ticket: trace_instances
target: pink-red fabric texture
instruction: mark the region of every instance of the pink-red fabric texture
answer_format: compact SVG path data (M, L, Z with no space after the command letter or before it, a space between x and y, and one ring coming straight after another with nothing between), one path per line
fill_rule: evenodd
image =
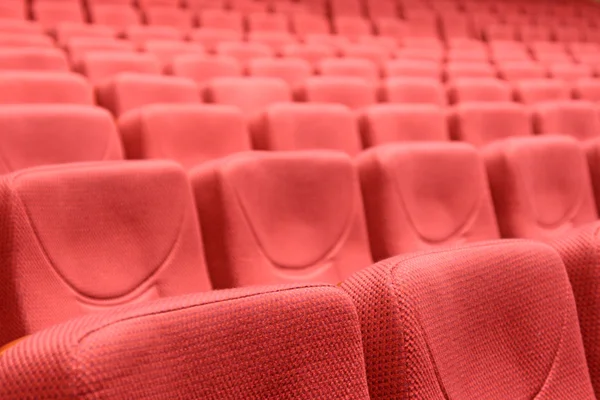
M243 115L240 110L232 106L181 104L162 104L145 106L128 112L121 116L118 123L128 159L170 159L178 162L186 168L190 168L210 160L220 158L236 152L251 150L250 138Z
M117 162L89 163L42 167L24 170L3 177L0 184L0 194L3 219L0 246L3 261L0 270L0 325L0 344L5 343L75 317L124 304L210 289L190 186L183 170L174 163L158 162Z
M112 117L107 111L96 106L64 105L13 105L0 107L0 173L7 173L35 166L76 162L118 160L124 158L118 133Z
M600 309L599 305L600 293L600 225L596 222L580 228L569 234L550 243L559 252L567 269L577 305L580 326L586 353L588 367L597 397L600 397Z
M483 162L476 150L470 145L459 143L430 142L426 143L405 143L376 147L364 152L357 159L373 257L378 260L404 253L446 245L500 238Z
M32 399L103 399L107 400L144 399L216 400L309 399L313 400L332 399L369 400L358 317L350 298L338 288L326 286L282 286L223 291L185 296L132 306L71 321L35 335L10 348L0 359L0 396L3 400Z
M289 152L253 152L243 153L203 165L189 172L194 189L212 281L216 288L222 288L288 282L318 282L337 283L359 269L370 265L371 259L358 177L350 157L340 152L317 150Z
M555 238L582 224L594 221L598 218L596 210L585 152L576 140L567 136L546 136L526 138L510 138L490 144L484 150L490 184L502 237L517 237L546 240Z
M556 252L546 245L527 241L495 241L456 248L425 252L389 259L356 274L341 285L356 303L361 323L370 396L372 400L407 399L467 399L562 400L570 399L591 400L595 398L587 368L574 299L564 265Z

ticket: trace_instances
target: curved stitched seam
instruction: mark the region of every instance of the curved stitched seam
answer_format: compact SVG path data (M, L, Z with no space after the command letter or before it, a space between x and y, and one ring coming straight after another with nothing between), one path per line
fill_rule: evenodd
M399 200L403 207L403 212L406 216L407 221L418 234L419 238L425 243L433 245L442 243L462 234L466 231L477 217L476 213L478 211L483 199L483 195L480 195L469 212L467 214L467 218L446 236L439 239L432 239L424 236L420 230L418 229L412 216L408 211L404 197L402 193L403 191L399 186L396 179L392 179L394 191L399 198Z
M256 241L256 243L262 254L274 265L280 268L292 269L296 269L312 267L329 259L343 244L343 239L346 239L350 233L352 223L356 214L357 203L355 198L349 212L336 239L329 247L324 250L322 254L318 256L313 260L304 265L287 266L274 262L265 249L263 244L259 238L255 228L251 222L251 220L238 192L235 187L227 182L222 182L229 187L234 194L237 204L241 211L247 225ZM357 191L354 182L353 187L353 192Z
M65 276L62 274L53 262L48 253L40 238L39 232L33 223L28 209L19 195L15 192L15 198L19 203L26 216L27 222L33 233L36 241L45 259L52 268L54 272L58 275L65 285L75 292L79 296L83 298L92 299L102 301L111 300L115 301L121 298L126 297L137 291L143 291L147 288L142 289L143 286L147 285L149 281L162 271L167 264L167 260L171 257L177 244L178 244L182 234L184 221L185 221L186 212L183 212L175 238L168 251L167 251L162 259L153 270L153 272L141 281L139 282L137 286L130 290L117 296L108 299L100 298L96 298L86 295L69 283Z
M579 185L577 200L570 208L565 211L562 217L557 221L550 223L546 223L539 220L539 213L538 209L534 204L531 196L529 196L531 192L527 186L528 185L523 185L527 194L526 199L527 202L533 211L535 218L536 223L542 227L548 229L555 228L559 228L559 225L561 225L572 220L583 202L583 185ZM521 168L517 167L515 172L518 177L520 183L524 183L523 174Z
M560 350L563 344L565 334L566 326L567 326L566 321L567 320L566 303L563 309L562 321L561 328L561 334L559 342L556 348L554 356L548 372L546 377L540 388L537 393L533 395L532 400L535 400L541 393L549 382L552 372L557 361ZM563 300L567 300L568 296L569 285L564 284L565 287L563 291ZM567 278L566 278L568 283L568 276Z
M441 379L441 375L435 362L425 333L422 327L419 314L417 312L417 319L422 333L423 333L425 344L427 348L431 363L434 369L439 386L446 400L450 400ZM452 249L440 249L427 252L426 254L417 254L404 258L403 258L391 266L390 275L398 269L400 265L412 260L436 254L440 254L452 252ZM461 250L470 250L476 248L495 247L501 245L502 241L491 243L481 243L462 248ZM511 240L512 243L527 243L532 241L521 239ZM398 299L399 292L394 280L392 283L395 289L396 299ZM553 363L554 364L561 342L560 340ZM564 329L566 317L563 314L563 329ZM532 400L535 400L536 394ZM561 334L561 339L562 341L562 332Z

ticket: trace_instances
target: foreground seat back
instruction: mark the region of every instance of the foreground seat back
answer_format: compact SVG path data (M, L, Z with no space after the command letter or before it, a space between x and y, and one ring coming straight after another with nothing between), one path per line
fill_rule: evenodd
M369 400L359 324L355 309L349 297L339 289L326 286L288 287L284 286L190 295L121 309L72 321L40 333L23 341L0 357L0 398L7 400L30 398L81 398L83 392L87 398L118 399L125 395L136 398L155 399L159 397L187 400L198 399L250 399L283 398Z
M542 134L557 134L568 135L580 140L586 140L600 137L600 115L594 103L583 101L560 101L558 102L550 102L538 105L535 108L534 120L537 133Z
M210 289L200 242L199 230L190 189L185 173L175 163L157 162L84 163L75 165L41 167L17 172L2 179L1 187L3 224L1 233L3 261L0 271L2 300L0 304L2 330L0 340L2 344L81 315L110 308L120 304L137 302Z
M0 173L7 173L26 168L44 165L92 161L117 160L124 158L118 133L111 115L103 109L89 106L64 105L12 105L0 106L0 144L1 152Z
M361 323L370 399L527 399L534 398L591 400L595 398L587 369L574 299L564 265L555 251L543 244L526 241L496 241L455 248L409 255L384 261L358 273L341 285L355 301Z
M357 161L359 169L372 251L377 260L408 252L445 245L500 238L485 173L485 167L475 148L467 144L457 143L431 142L427 143L406 143L376 147L361 154Z
M59 72L5 71L0 76L0 104L70 104L93 105L94 101L93 90L89 83L82 77L78 75L69 73Z
M484 149L489 179L501 232L504 237L519 237L545 240L557 237L576 227L596 220L597 216L585 152L576 140L566 136L549 136L522 138L511 138L493 143Z
M370 264L370 257L358 177L349 156L339 152L314 150L293 152L250 152L237 155L193 169L190 174L194 189L209 262L212 267L211 278L216 287L221 288L288 282L320 282L337 283L354 272Z

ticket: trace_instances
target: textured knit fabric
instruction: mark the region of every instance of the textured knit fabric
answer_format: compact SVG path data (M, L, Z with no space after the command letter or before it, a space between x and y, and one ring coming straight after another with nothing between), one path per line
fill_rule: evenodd
M364 366L359 323L355 308L347 295L338 288L326 286L277 287L229 291L221 291L162 300L142 305L129 306L109 313L93 315L51 328L29 338L10 349L0 359L0 398L4 400L45 399L180 399L245 399L326 399L365 400L369 398Z
M361 322L368 380L371 399L408 399L431 400L435 399L522 400L591 400L595 398L588 373L573 296L566 272L558 254L546 245L531 241L489 242L390 259L357 273L341 285L355 301Z
M588 365L592 381L596 392L596 396L600 396L600 224L592 223L573 232L551 243L559 252L567 269L577 305L580 326L586 353Z
M183 169L173 163L161 161L147 162L121 162L83 163L27 169L4 177L0 183L0 345L48 327L91 312L102 311L115 306L197 292L210 289L191 190Z

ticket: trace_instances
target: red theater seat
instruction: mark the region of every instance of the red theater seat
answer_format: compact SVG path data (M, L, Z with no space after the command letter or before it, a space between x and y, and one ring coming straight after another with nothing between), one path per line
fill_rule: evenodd
M454 104L468 102L508 102L512 100L512 94L511 87L501 80L489 78L458 78L448 84L448 93L450 102Z
M556 238L564 234L573 228L597 220L597 216L585 154L583 149L575 139L559 135L527 138L511 138L494 143L484 148L489 178L502 237L518 237L545 240Z
M201 56L205 54L205 48L199 44L180 41L166 40L148 40L143 45L143 51L156 57L160 63L163 70L166 66L170 65L175 58L181 55L199 55Z
M573 92L575 98L582 100L590 101L595 102L600 102L600 79L582 79L575 82Z
M27 19L27 7L24 1L12 1L4 4L0 4L0 18L9 20L13 20L18 21Z
M359 135L354 114L346 107L339 104L295 103L275 105L268 107L254 125L252 130L254 147L263 150L304 150L325 149L342 151L352 156L357 155L362 149Z
M306 80L304 85L296 93L297 100L308 102L325 103L332 103L343 104L353 110L357 110L370 105L376 103L376 92L372 86L363 79L347 77L311 77Z
M109 309L115 306L211 289L202 253L201 241L189 184L183 169L171 163L161 162L113 162L44 167L25 170L7 176L2 180L4 229L3 252L11 255L11 263L2 269L2 330L0 343L5 343L78 316Z
M152 54L134 53L114 53L102 51L93 51L83 55L76 66L76 70L85 76L93 84L97 84L103 81L111 78L120 73L129 72L141 74L160 75L162 69L158 58Z
M167 69L170 74L191 79L195 81L201 90L207 85L210 80L221 77L238 77L242 75L242 68L240 64L235 58L222 56L183 55L174 58L171 64Z
M447 105L447 100L445 91L441 84L438 80L423 78L390 78L385 80L381 89L380 95L383 100L390 103L404 103L427 104L442 106Z
M0 70L17 70L40 71L69 71L69 64L63 52L57 49L49 48L45 49L33 48L0 48Z
M122 73L104 82L96 87L96 94L98 103L109 110L117 117L130 110L152 104L195 104L201 101L197 85L190 79L180 77L158 76L147 74Z
M376 64L370 60L358 58L329 58L320 61L316 68L318 74L325 77L346 77L362 79L374 85L379 79L379 71Z
M39 24L33 21L20 20L16 19L7 19L2 17L0 12L0 31L4 34L43 34L44 32L43 27Z
M2 33L0 36L0 47L15 47L20 48L24 47L47 48L52 48L53 44L51 38L47 36L39 34L30 34L8 33Z
M389 143L416 141L440 141L449 140L446 116L442 108L434 105L422 104L378 104L366 108L360 117L360 124L363 143L366 148Z
M207 51L215 52L217 47L220 43L231 42L238 42L242 40L242 33L234 30L213 28L201 28L193 31L190 35L190 41L198 43L205 47Z
M569 100L570 94L568 87L561 81L545 79L529 79L515 82L515 98L522 103L530 105L543 102Z
M224 42L217 45L216 52L218 55L236 58L241 63L245 63L254 58L263 58L274 57L274 51L269 46L260 43L240 42Z
M396 2L393 0L367 0L364 4L366 13L370 18L372 20L379 18L398 18L398 12Z
M55 27L54 35L58 44L63 47L68 44L71 39L76 38L93 38L116 39L117 33L115 29L107 26L75 23L63 23Z
M352 302L341 290L332 287L303 285L298 287L260 288L192 295L125 308L77 320L41 333L24 341L0 358L0 397L6 400L55 396L65 399L78 397L82 390L93 397L116 399L123 395L123 387L132 398L163 398L246 399L286 398L368 400L369 396L366 380L359 322ZM80 373L85 375L87 380L76 387L72 385ZM248 338L241 347L238 337ZM290 342L294 344L294 351L289 351ZM190 371L194 371L193 376L184 378ZM76 360L67 354L77 354ZM54 382L51 389L46 382Z
M136 44L140 49L147 41L158 40L169 40L173 41L182 40L183 36L182 32L172 27L162 26L144 26L134 25L126 28L125 33L126 38Z
M341 285L353 298L360 318L370 396L372 400L411 398L486 399L513 399L516 393L535 396L541 389L548 398L593 400L594 395L587 369L574 299L565 267L557 253L544 244L524 241L496 241L404 256L384 261L360 272Z
M297 43L297 38L293 35L289 33L285 32L254 31L247 34L247 38L248 42L256 44L261 44L269 47L275 54L280 54L283 48L287 45Z
M460 78L496 78L496 73L494 69L490 64L482 62L464 62L459 61L446 64L445 73L446 79L449 81Z
M36 103L77 104L90 105L94 104L94 97L92 88L84 78L76 74L61 72L41 71L6 71L0 74L0 104L31 104Z
M490 23L485 25L482 32L485 39L490 42L494 40L515 40L517 36L517 32L514 26L509 24L494 23Z
M329 4L331 13L334 17L362 17L362 2L359 0L328 0Z
M514 62L506 62L498 63L497 67L498 69L499 75L502 79L513 82L520 80L531 80L542 79L547 76L545 69L537 63L529 61L521 62Z
M308 34L330 34L330 28L328 20L322 16L310 14L295 14L290 17L291 27L293 32L300 37L304 37Z
M600 115L594 103L583 101L558 101L535 105L534 124L537 133L542 134L554 134L569 135L580 140L586 140L600 137Z
M392 17L388 16L384 17L380 17L372 20L374 31L381 37L388 37L393 39L397 41L405 37L407 33L407 28L405 24L402 20Z
M289 32L289 25L288 20L285 15L277 14L266 13L252 13L246 16L248 29L251 33L253 31L270 32Z
M279 78L285 81L292 88L303 83L303 81L312 75L312 66L306 61L301 59L288 57L289 58L262 58L250 60L248 64L248 76Z
M285 59L286 57L303 59L310 63L313 66L323 59L330 58L335 56L335 49L323 44L286 44L281 50L282 55Z
M234 10L233 11L219 10L207 10L199 13L198 18L199 26L203 28L226 29L241 32L244 30L242 14Z
M454 107L451 114L451 132L454 139L467 142L479 147L504 138L516 136L529 136L533 134L532 125L532 119L529 110L522 105L510 102L496 103L468 103L460 104Z
M153 6L145 9L144 12L146 23L153 26L163 26L172 27L184 32L189 32L194 25L193 17L192 14L185 10L173 7L163 6Z
M109 38L71 38L66 45L66 51L69 55L70 60L72 65L77 65L84 56L89 52L102 51L114 53L136 53L136 48L134 44L128 41Z
M227 78L216 78L210 81L207 85L205 93L206 100L211 103L229 105L238 107L247 117L252 118L262 111L270 105L281 102L289 102L292 100L291 91L288 85L282 79L274 78L250 77L229 77Z
M418 78L441 79L442 75L442 65L436 62L424 60L408 60L396 59L394 60L388 61L383 64L383 74L385 77L410 78Z
M371 263L358 179L350 157L340 152L317 150L290 152L247 152L196 168L190 172L209 265L216 266L209 271L215 288L239 287L259 284L269 284L291 282L318 282L337 283Z
M32 5L32 13L35 20L47 29L51 29L61 23L68 22L83 23L85 19L83 10L81 4L77 2L59 1L35 1Z
M405 143L376 147L361 154L357 160L361 181L372 251L375 259L379 260L403 253L449 245L498 238L499 234L491 198L487 184L485 166L476 149L464 143L429 142L425 143Z
M336 34L347 38L351 40L355 40L361 36L369 35L373 32L370 24L368 20L358 17L343 16L339 16L334 18L332 22L333 29Z
M140 24L140 16L134 7L129 4L98 4L90 7L89 12L91 20L94 24L109 26L114 28L120 31L124 31L127 27Z
M23 169L44 165L93 161L118 160L124 158L118 133L111 115L101 108L77 105L0 105L0 145L3 150L3 161L0 168L0 173L4 174Z
M170 159L178 162L186 168L191 168L207 161L220 158L239 151L246 151L251 149L250 138L246 128L243 116L235 107L215 105L171 104L162 104L142 107L126 113L119 118L119 129L121 133L128 159Z
M577 80L587 78L591 78L593 75L593 71L591 67L587 65L575 64L553 64L548 67L550 77L554 79L559 79L571 83Z

